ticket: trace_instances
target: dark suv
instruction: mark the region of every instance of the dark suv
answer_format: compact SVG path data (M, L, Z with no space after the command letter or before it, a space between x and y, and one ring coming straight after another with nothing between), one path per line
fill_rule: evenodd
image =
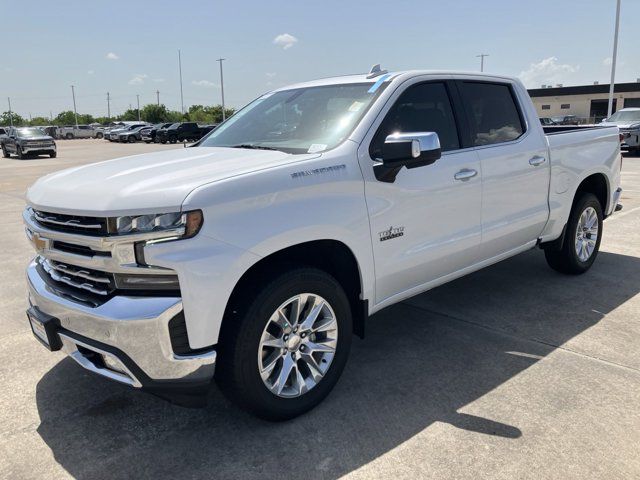
M32 127L12 127L7 131L7 135L0 139L3 156L8 159L11 154L15 154L21 159L26 158L27 155L34 154L34 155L47 154L52 158L57 157L57 150L55 142L51 136L45 134L40 128Z
M202 135L201 127L196 122L185 122L183 123L177 123L172 125L166 129L159 129L156 133L156 138L162 143L173 143L185 141L194 142L200 139Z

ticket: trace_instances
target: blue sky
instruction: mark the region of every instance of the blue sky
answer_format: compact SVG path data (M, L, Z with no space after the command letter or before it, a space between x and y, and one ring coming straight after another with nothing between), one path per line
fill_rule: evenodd
M105 2L69 1L56 2L0 0L3 21L0 27L0 44L4 45L0 70L0 111L7 110L6 97L11 96L13 109L23 115L50 115L72 107L70 85L75 84L79 112L106 115L106 91L112 94L112 114L122 112L140 96L141 104L155 102L155 91L159 89L161 102L179 110L180 100L177 49L182 51L185 104L214 104L220 101L218 58L224 56L226 105L240 107L263 92L290 83L327 76L366 71L376 62L391 70L420 68L431 69L479 70L478 53L489 53L484 69L488 72L520 76L530 88L546 83L573 85L608 81L616 0L516 0L310 1L250 0L222 1L110 0ZM640 27L640 0L622 0L617 81L635 81L640 75Z

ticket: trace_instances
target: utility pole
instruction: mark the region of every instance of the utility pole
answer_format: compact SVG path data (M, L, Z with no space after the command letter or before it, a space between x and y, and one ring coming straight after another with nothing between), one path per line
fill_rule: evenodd
M52 123L53 119L53 117L51 109L50 111L50 120Z
M157 102L158 107L160 105L159 94L160 93L159 90L156 90Z
M140 121L140 107L139 98L139 94L136 95L137 99L137 111L138 121Z
M108 112L108 116L107 116L110 121L111 116L110 111L110 94L111 93L107 92L107 102Z
M8 100L9 110L10 126L13 127L13 124L12 111L10 97L7 97Z
M181 60L181 52L179 48L178 51L179 68L180 84L181 104L181 110L182 114L184 114L184 110L183 89L182 75Z
M219 62L220 66L220 74L221 88L222 110L222 121L224 122L226 118L225 111L224 89L223 73L223 69L222 62L227 59L221 58L220 57L217 61Z
M71 85L73 101L74 109L75 123L76 129L78 126L77 111L76 107L75 94L74 86L72 85Z
M612 115L614 90L615 80L615 74L617 54L618 37L619 29L620 10L621 6L621 0L617 0L616 13L615 27L614 34L614 40L612 61L611 70L611 78L609 92L607 115L607 118Z
M485 71L484 70L484 58L490 56L487 54L480 54L475 56L478 57L481 59L481 72Z

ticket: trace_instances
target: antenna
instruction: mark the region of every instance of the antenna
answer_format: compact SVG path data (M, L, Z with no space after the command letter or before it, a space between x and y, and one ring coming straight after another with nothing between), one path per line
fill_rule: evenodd
M382 70L380 64L376 64L374 65L373 65L369 73L366 78L371 79L384 74L388 73L388 71L386 70Z

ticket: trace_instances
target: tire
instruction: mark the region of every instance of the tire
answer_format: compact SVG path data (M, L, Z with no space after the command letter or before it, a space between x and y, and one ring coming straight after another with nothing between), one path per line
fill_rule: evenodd
M67 133L65 136L65 138L69 140L74 138L74 135L71 133Z
M161 144L165 144L168 142L165 140L161 140L160 142Z
M602 207L595 195L588 193L583 193L574 204L567 224L562 247L558 249L551 247L545 249L545 257L550 267L559 272L566 274L581 274L589 270L597 256L602 236L603 218ZM592 226L597 226L595 243L593 241L593 230L579 232L579 226L584 224L587 228L591 221L595 221ZM580 244L584 244L584 250L580 250ZM586 220L586 224L581 223Z
M22 149L22 147L18 145L16 148L16 152L19 159L23 159L27 157L26 156L23 152Z
M104 136L105 135L101 132L97 132L99 133L96 133L96 138L98 139L102 139Z
M50 158L56 158L57 156L57 152L53 152L49 153Z
M136 138L134 136L130 136L128 139L129 144L130 143L134 143L136 142Z
M302 414L319 404L330 392L337 382L344 368L350 349L352 333L352 321L349 301L341 285L331 276L323 271L313 268L300 268L280 274L260 289L252 288L225 319L221 339L215 377L223 393L242 408L264 419L275 421L290 419ZM325 332L308 333L303 321L315 301L322 306L313 327L323 324L336 327ZM291 300L295 299L307 307L301 309L299 326L305 327L294 331L292 323L282 327L283 322L277 313L281 308L292 321ZM260 341L270 334L270 342L276 342L280 347L265 346ZM313 364L325 371L323 375L320 370L312 371L306 358L313 358ZM261 367L267 371L265 381L261 375ZM285 343L287 328L290 337ZM276 365L270 370L265 364ZM322 345L326 352L317 350ZM285 365L290 367L287 375ZM304 294L309 294L305 301Z
M169 143L173 144L177 143L177 137L170 137L169 139Z
M10 158L10 154L9 153L4 145L2 145L2 153L4 158Z

